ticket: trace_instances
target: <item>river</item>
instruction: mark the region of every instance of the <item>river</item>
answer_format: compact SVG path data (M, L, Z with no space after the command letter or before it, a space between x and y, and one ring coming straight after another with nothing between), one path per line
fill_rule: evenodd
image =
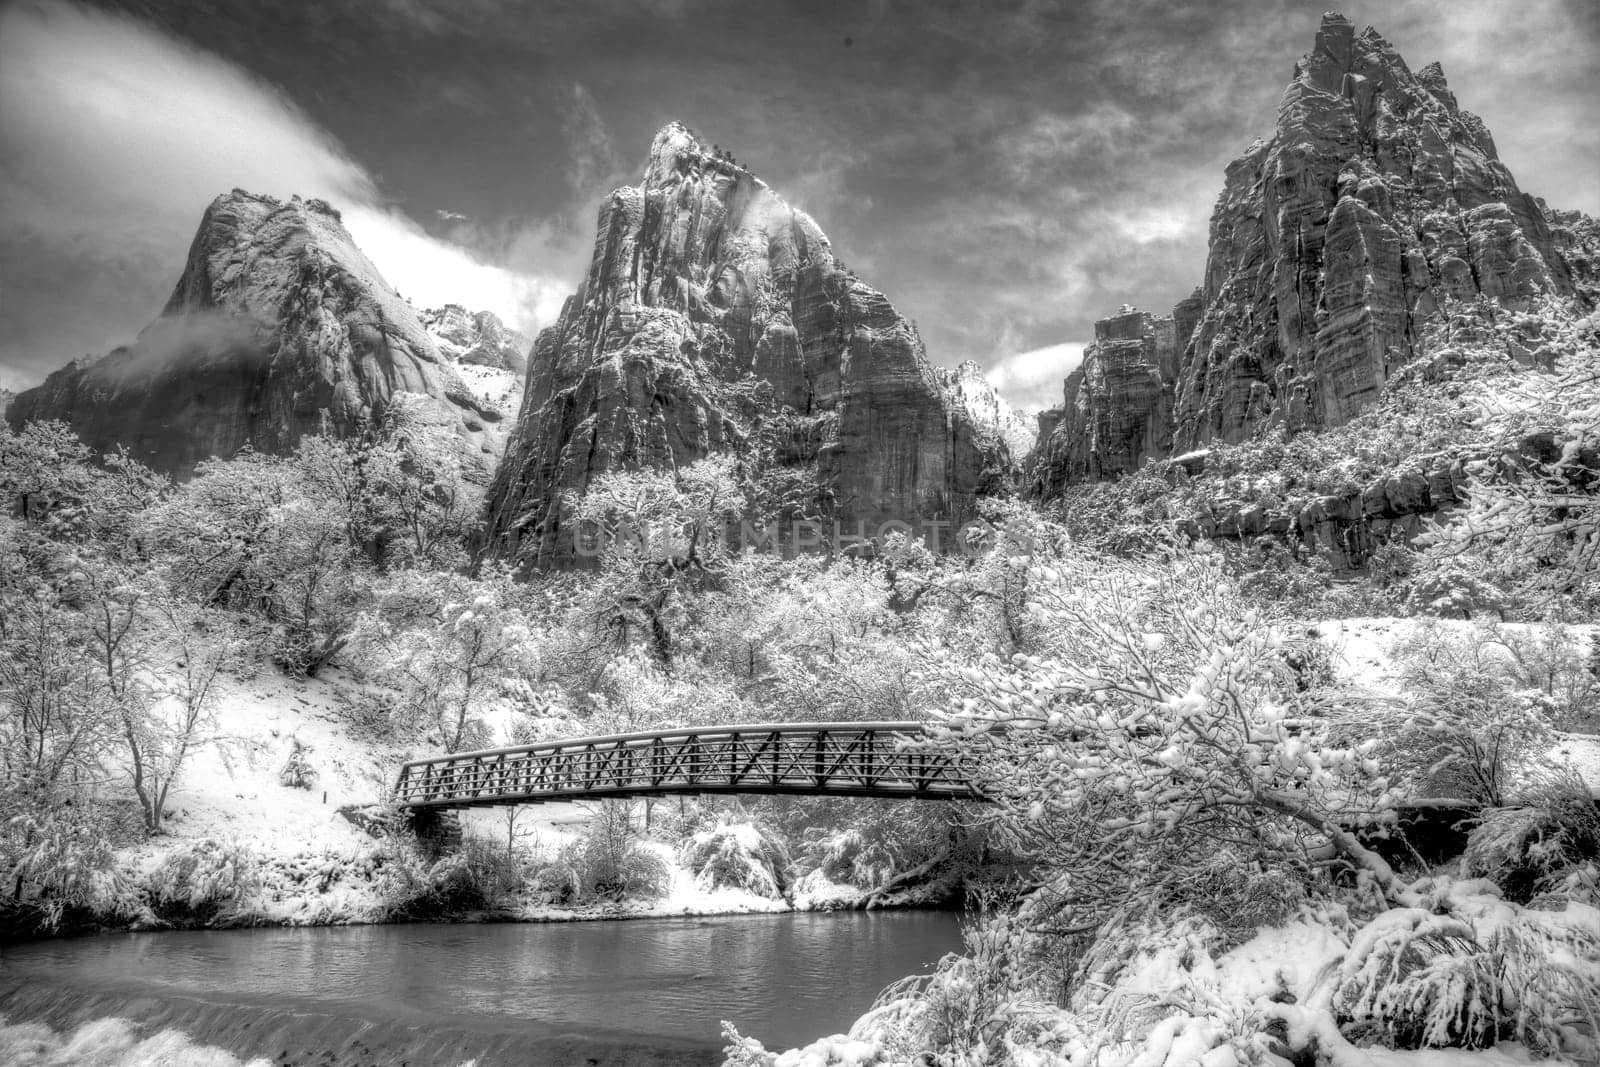
M445 1064L538 1064L717 1063L722 1019L776 1050L845 1030L889 982L928 969L945 953L960 949L959 916L941 912L843 912L547 924L420 925L120 934L11 946L0 953L0 1013L68 1030L88 1019L116 1013L150 1029L179 1028L196 1040L281 1064Z

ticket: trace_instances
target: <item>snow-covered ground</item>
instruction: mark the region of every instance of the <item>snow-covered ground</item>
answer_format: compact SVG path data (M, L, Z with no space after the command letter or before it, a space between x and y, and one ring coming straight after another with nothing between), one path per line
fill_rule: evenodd
M167 835L142 842L132 851L141 855L158 855L170 849L175 841L209 838L240 843L268 856L308 849L349 849L371 839L338 813L342 806L379 804L394 781L405 752L356 735L344 710L360 688L335 669L316 679L293 679L265 667L253 678L227 681L218 701L216 735L220 740L199 749L190 757L167 799ZM298 742L317 777L314 788L304 789L281 785L278 776Z
M452 364L453 368L472 391L476 399L493 406L510 422L515 420L520 410L523 387L523 375L506 369L457 362Z

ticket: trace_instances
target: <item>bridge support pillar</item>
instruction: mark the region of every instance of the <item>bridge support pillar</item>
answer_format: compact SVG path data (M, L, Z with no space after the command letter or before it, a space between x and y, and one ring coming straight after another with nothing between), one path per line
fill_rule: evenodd
M408 823L424 855L435 860L444 854L458 849L462 839L462 829L456 812L435 808L414 808L409 810Z

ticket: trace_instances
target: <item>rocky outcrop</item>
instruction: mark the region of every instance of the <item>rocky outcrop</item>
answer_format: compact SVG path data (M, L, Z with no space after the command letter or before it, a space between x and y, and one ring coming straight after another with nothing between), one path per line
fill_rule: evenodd
M996 438L1004 442L1011 457L1024 458L1035 446L1037 431L1029 420L1015 411L988 380L976 361L966 360L953 371L936 367L939 381L946 393L960 405L975 429L982 436Z
M980 494L1007 488L1014 464L997 402L979 401L971 374L940 372L927 361L918 331L885 298L838 265L821 229L744 168L700 143L676 122L656 135L641 185L616 190L601 208L592 263L581 287L533 347L521 416L490 493L490 550L538 565L560 563L572 554L572 532L563 494L581 493L596 475L614 469L676 469L714 453L737 454L750 470L788 471L787 484L803 486L806 513L872 529L885 522L965 521Z
M1463 458L1440 456L1342 495L1329 495L1287 506L1268 507L1258 504L1213 507L1184 521L1181 525L1192 538L1251 540L1268 534L1296 541L1305 551L1323 553L1337 569L1345 570L1363 565L1378 547L1391 542L1410 543L1429 520L1437 520L1467 501L1468 472ZM1174 461L1168 478L1184 478L1203 463L1204 452L1186 456L1185 473L1179 473L1179 461Z
M1033 488L1048 494L1076 481L1116 476L1148 456L1247 439L1259 427L1282 424L1294 429L1342 424L1375 399L1393 372L1417 354L1423 326L1449 302L1489 298L1518 309L1540 293L1586 298L1566 257L1584 243L1583 223L1553 214L1518 188L1481 120L1460 107L1437 63L1413 73L1382 35L1329 13L1281 99L1274 134L1230 164L1211 221L1209 254L1192 334L1181 348L1170 383L1161 373L1153 342L1099 335L1076 384L1068 380L1066 407L1033 460Z
M1577 211L1544 209L1550 225L1553 240L1572 274L1575 288L1590 308L1600 305L1600 220Z
M423 312L421 318L425 331L463 383L478 408L493 411L498 415L496 438L502 440L498 427L511 428L520 412L530 343L523 334L506 326L494 313L486 311L470 312L460 305L449 304Z
M391 399L402 392L426 396L425 412L459 438L465 458L486 476L504 441L500 412L476 398L448 363L414 311L385 281L354 244L335 210L319 200L279 200L235 190L211 203L193 240L184 272L161 315L133 343L98 359L75 361L16 398L6 415L14 427L35 419L63 419L91 446L102 451L123 444L137 460L183 477L209 456L230 457L245 447L268 453L290 452L304 435L355 435L381 418Z
M520 375L526 373L528 352L532 344L523 334L506 326L494 313L487 311L469 312L462 305L446 304L443 308L427 310L421 315L424 327L446 357L461 364L507 370Z
M1096 322L1094 342L1086 349L1082 364L1065 379L1063 408L1045 415L1047 430L1042 423L1039 450L1032 460L1036 492L1051 497L1071 483L1114 478L1139 468L1148 458L1168 455L1172 446L1172 415L1180 354L1192 334L1199 311L1199 292L1166 316L1154 316L1125 305L1116 316Z

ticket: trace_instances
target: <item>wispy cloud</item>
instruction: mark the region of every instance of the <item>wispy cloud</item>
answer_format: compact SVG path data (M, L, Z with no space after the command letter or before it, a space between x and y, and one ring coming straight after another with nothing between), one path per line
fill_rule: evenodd
M444 231L452 240L520 276L535 280L520 292L517 319L525 331L552 323L584 274L593 250L597 210L611 189L639 180L644 155L632 163L626 162L587 87L575 81L565 89L561 125L565 194L556 210L535 218L513 218L487 222L456 215Z
M601 116L592 93L581 83L573 83L570 88L570 98L563 116L562 127L567 164L567 185L574 195L585 198L595 196L602 187L610 187L623 171L616 146Z
M1001 357L991 363L987 373L989 380L1014 408L1024 411L1035 411L1061 405L1063 397L1063 379L1081 364L1086 344L1081 342L1066 342Z
M291 194L321 197L340 207L357 242L394 286L420 306L454 301L491 309L521 322L555 281L487 266L464 249L438 240L386 201L376 179L282 94L236 67L129 19L53 0L0 9L0 239L6 250L0 258L0 362L14 382L29 382L74 355L97 354L131 338L159 309L182 268L188 244L207 202L234 187L286 197Z

